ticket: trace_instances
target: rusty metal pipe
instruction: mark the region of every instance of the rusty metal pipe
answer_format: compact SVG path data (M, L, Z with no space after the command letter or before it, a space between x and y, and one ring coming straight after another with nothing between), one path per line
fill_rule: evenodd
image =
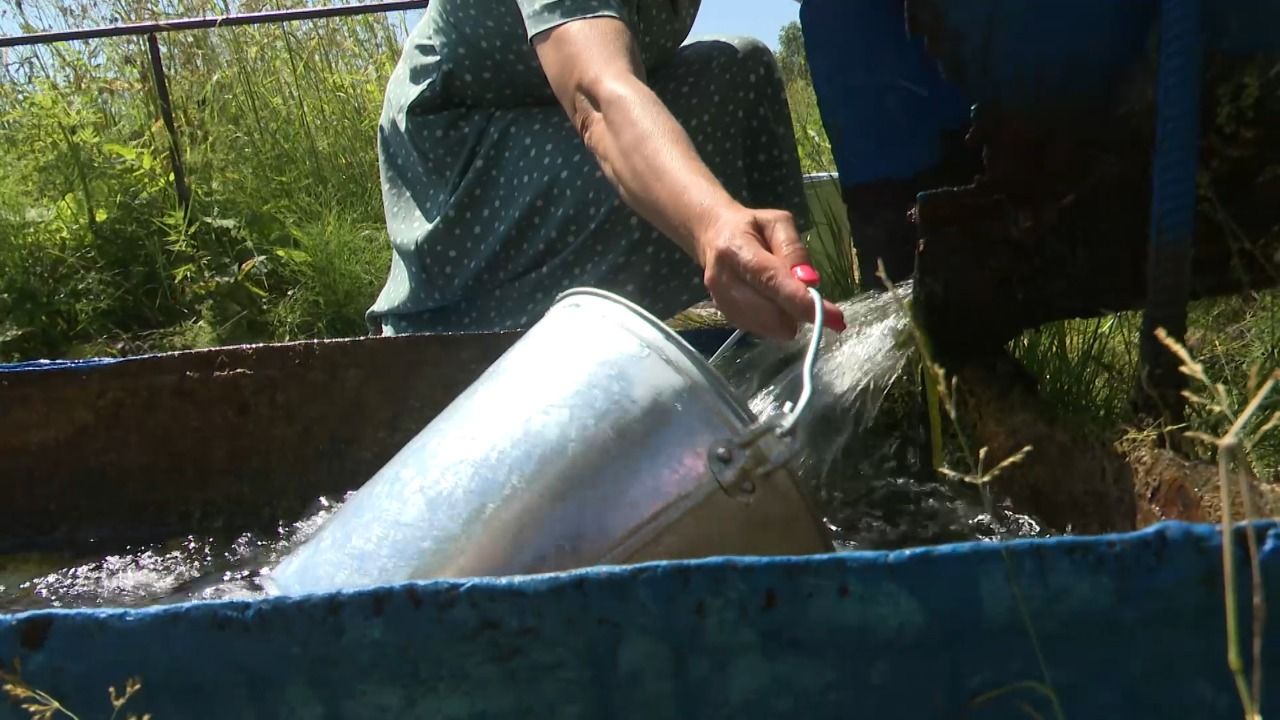
M170 160L176 194L185 216L190 208L190 190L187 184L175 120L159 45L156 33L147 34L150 64L161 116L170 139Z
M271 11L223 16L214 16L116 25L85 29L36 33L4 37L0 37L0 48L47 44L51 43L112 37L149 35L164 32L228 27L391 12L426 8L430 4L429 0L400 0L351 5Z

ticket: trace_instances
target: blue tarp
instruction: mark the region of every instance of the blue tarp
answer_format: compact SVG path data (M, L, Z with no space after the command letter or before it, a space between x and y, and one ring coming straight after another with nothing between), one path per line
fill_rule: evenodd
M238 718L539 718L914 719L1058 717L1031 682L1054 688L1066 719L1240 718L1241 712L1226 663L1220 537L1212 526L1168 523L1133 534L952 545L898 552L854 552L802 558L716 559L590 570L542 577L433 582L285 599L189 604L138 610L44 611L0 618L0 660L20 658L28 679L85 717L106 717L107 687L139 674L144 686L129 711L187 720ZM1269 598L1280 592L1280 527L1262 524L1264 587ZM1239 551L1240 619L1248 657L1248 563ZM1263 662L1280 667L1280 622L1267 623ZM1267 682L1264 709L1280 704L1280 682ZM0 708L0 718L25 718L22 712Z

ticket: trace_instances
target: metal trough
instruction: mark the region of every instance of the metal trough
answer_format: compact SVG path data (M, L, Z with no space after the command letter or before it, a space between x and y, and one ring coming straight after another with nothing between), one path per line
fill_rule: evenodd
M228 347L115 360L45 361L0 366L0 485L7 495L0 505L0 553L48 549L104 551L127 544L154 542L185 534L271 529L283 518L299 516L317 497L357 489L516 341L518 333L419 335ZM730 331L710 328L680 333L699 351L709 356Z

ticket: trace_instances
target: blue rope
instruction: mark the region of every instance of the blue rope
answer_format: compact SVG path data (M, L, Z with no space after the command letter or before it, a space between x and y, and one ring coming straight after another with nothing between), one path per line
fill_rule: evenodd
M1200 103L1203 55L1202 0L1162 0L1160 16L1160 40L1157 96L1156 145L1153 160L1153 193L1150 213L1147 303L1143 321L1142 354L1149 381L1156 391L1180 389L1183 379L1177 369L1177 362L1152 334L1160 326L1179 340L1185 336L1191 275L1200 130Z

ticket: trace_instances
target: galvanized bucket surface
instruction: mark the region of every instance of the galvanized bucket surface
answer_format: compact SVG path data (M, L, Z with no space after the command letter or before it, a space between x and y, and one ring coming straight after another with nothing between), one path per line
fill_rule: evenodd
M275 593L290 594L371 586L425 578L523 575L607 564L716 555L801 554L830 551L832 543L785 466L767 468L731 495L720 482L734 474L709 470L708 451L750 431L756 419L705 360L660 321L626 300L598 290L580 289L565 293L538 323L390 461L307 542L292 553L272 573L268 582Z

